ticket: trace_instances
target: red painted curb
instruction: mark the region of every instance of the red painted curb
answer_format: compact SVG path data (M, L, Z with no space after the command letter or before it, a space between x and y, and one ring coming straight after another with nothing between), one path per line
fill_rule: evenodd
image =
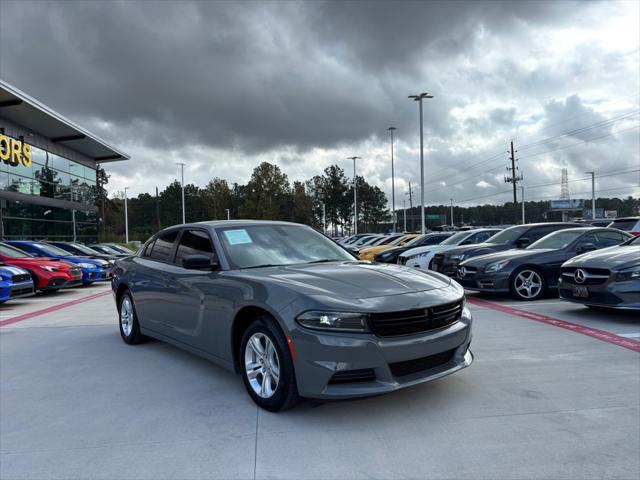
M26 313L6 320L0 321L0 327L2 327L22 321L30 319L34 317L60 310L69 307L95 299L110 294L112 291L107 291L94 294L57 305L56 305L32 312Z
M531 320L561 328L585 335L607 343L612 344L638 352L640 352L640 342L622 337L609 332L581 325L547 316L534 313L506 306L483 300L467 297L469 303L521 317Z

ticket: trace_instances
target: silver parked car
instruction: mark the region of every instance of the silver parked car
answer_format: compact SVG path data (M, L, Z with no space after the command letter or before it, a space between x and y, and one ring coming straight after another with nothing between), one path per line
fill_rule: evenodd
M241 374L250 397L260 406L273 412L292 406L301 396L328 399L368 396L388 392L444 376L471 365L471 316L465 305L463 289L451 279L435 272L424 272L402 266L362 262L308 226L283 222L249 221L222 221L181 225L168 228L149 239L136 255L117 260L112 285L118 307L121 338L128 344L142 343L148 335L178 346Z

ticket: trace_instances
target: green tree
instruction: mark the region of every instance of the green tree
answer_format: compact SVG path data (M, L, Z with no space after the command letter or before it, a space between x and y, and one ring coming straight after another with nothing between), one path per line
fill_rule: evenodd
M210 180L206 187L201 192L204 207L207 213L207 218L213 220L227 219L227 214L226 209L233 209L233 193L226 180L215 177L213 180Z
M245 188L244 201L240 209L240 214L242 218L257 219L277 220L289 217L290 212L289 197L289 183L286 174L282 173L279 167L268 162L264 162L255 168L251 177Z

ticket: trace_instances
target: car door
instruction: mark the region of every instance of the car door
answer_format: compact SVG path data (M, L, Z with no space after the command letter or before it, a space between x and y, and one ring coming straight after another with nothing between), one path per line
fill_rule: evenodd
M231 311L229 299L225 299L225 293L219 278L219 271L215 268L191 269L184 268L183 263L184 258L191 255L203 255L209 257L215 266L218 262L218 258L209 234L206 229L188 228L183 230L179 239L173 264L167 267L167 273L172 277L167 298L173 337L186 344L211 354L217 355L221 334L216 328L216 322L220 315Z
M130 283L137 313L143 328L148 328L162 334L171 336L171 328L168 321L166 302L169 291L170 279L166 272L167 267L171 264L175 251L175 246L179 232L177 229L162 233L148 243L140 256L133 258L136 266L132 269Z

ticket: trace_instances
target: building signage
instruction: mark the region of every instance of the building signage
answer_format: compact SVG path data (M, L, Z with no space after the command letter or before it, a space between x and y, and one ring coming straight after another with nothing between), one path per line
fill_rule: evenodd
M29 168L32 164L31 146L19 140L7 136L3 134L0 134L0 159L5 163L12 166L16 166L21 165Z
M550 200L550 210L582 210L582 201L579 199L564 199L560 200Z

